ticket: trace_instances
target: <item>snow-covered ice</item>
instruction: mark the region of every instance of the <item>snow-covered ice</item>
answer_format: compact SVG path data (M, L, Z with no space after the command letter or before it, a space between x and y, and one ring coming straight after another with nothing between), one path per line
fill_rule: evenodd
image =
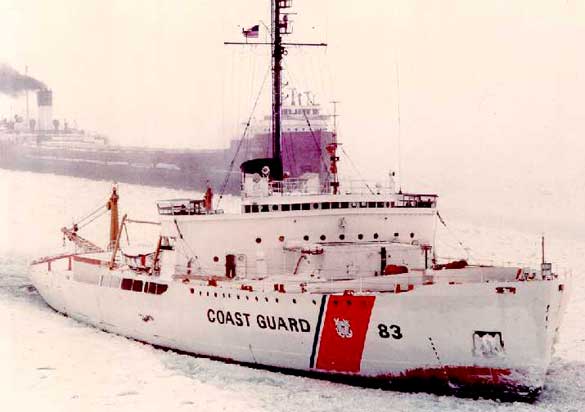
M547 258L573 272L572 296L561 332L561 338L548 375L543 393L535 404L509 403L422 394L402 393L363 388L248 368L166 351L98 330L57 314L46 306L27 279L28 264L35 257L60 251L62 244L59 229L106 199L111 184L67 177L1 170L0 175L0 351L0 394L3 410L84 411L236 410L257 411L336 411L341 410L436 411L585 411L585 331L581 317L585 310L585 285L579 264L585 253L585 241L578 226L582 219L572 217L565 207L562 213L555 213L549 191L531 202L542 202L542 209L551 213L523 213L524 209L512 206L500 209L492 205L491 211L466 204L458 193L445 196L440 209L451 229L439 228L437 243L441 255L463 257L468 253L476 259L538 264L541 229L547 229ZM121 189L121 209L135 219L156 219L154 199L183 197L190 193L159 188L123 185ZM105 241L107 223L104 218L84 232L89 238ZM131 228L130 238L146 237L150 228ZM221 205L228 210L238 206L235 199L225 196ZM459 239L470 249L466 252L457 245ZM583 204L581 197L571 199L574 204Z

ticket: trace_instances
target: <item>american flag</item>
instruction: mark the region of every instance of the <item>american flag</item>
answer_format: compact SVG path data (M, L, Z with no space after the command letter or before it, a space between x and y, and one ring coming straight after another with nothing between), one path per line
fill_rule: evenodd
M258 38L259 34L259 25L255 25L248 29L242 29L242 34L247 38Z

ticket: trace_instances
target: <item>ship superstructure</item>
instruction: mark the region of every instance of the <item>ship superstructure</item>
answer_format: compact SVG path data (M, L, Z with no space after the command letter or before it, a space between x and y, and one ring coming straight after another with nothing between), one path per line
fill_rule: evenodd
M241 211L228 214L218 207L210 188L202 198L158 200L160 233L152 249L138 250L123 244L121 234L130 218L125 215L118 221L118 193L116 188L106 206L111 210L110 243L103 249L79 236L76 225L62 231L77 247L76 251L38 259L31 266L31 280L49 305L58 311L105 330L150 343L195 354L252 365L296 371L325 377L406 386L410 389L533 397L542 388L565 306L568 284L544 261L539 269L469 265L467 261L437 263L434 242L437 217L437 195L396 191L393 186L341 184L337 175L337 142L335 138L325 149L329 173L324 181L317 173L289 179L283 170L280 77L281 61L285 44L281 37L288 32L290 0L272 1L273 97L272 156L248 160L241 165Z

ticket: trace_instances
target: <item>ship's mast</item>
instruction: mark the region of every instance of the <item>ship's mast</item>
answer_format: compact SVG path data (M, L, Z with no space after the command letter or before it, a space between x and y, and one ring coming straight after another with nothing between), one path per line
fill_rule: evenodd
M282 65L283 57L286 53L285 46L310 46L323 47L328 46L324 43L283 43L282 36L292 33L292 26L288 16L292 13L283 13L282 10L292 8L292 0L271 0L271 42L223 42L227 45L270 45L272 52L272 156L278 163L282 164L281 143L282 128L281 123L282 89Z
M272 69L273 73L272 96L272 157L280 163L282 161L281 156L281 97L282 81L281 77L282 65L282 61L284 50L282 44L281 21L281 7L287 7L286 1L276 0L272 0L271 4L272 20L271 29L272 33ZM284 29L286 33L286 25Z

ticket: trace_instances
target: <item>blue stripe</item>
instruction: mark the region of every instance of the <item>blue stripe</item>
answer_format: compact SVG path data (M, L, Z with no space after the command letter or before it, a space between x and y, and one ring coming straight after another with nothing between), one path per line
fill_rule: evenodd
M313 344L312 351L310 359L310 368L314 368L316 352L319 339L320 332L323 315L326 300L327 296L323 295L321 301L319 313L317 322L316 327Z

